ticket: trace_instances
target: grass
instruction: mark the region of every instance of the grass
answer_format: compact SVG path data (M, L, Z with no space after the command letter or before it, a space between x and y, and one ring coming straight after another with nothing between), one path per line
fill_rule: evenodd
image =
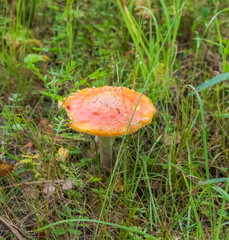
M204 239L225 240L229 238L229 193L228 97L229 11L227 4L219 1L161 1L124 1L120 0L112 1L41 1L31 0L9 1L3 0L0 4L0 94L0 134L1 138L0 173L4 162L14 168L11 173L0 178L0 215L10 224L16 225L20 235L29 239L188 239ZM93 137L75 132L69 128L66 114L58 109L57 102L72 92L88 87L106 85L125 86L147 95L156 106L157 112L151 124L133 134L116 139L114 150L115 158L115 166L109 178L99 171L99 158ZM14 235L5 225L0 225L0 239L15 239ZM62 159L57 155L62 151Z

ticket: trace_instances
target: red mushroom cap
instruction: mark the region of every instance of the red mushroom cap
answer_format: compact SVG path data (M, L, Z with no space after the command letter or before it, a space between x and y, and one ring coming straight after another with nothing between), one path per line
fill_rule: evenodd
M60 102L61 106L66 110L70 119L72 120L69 126L79 132L84 132L92 135L103 136L119 136L132 133L151 122L156 110L149 98L144 95L124 87L103 86L105 87L93 88L87 88L74 93L66 98L64 102Z

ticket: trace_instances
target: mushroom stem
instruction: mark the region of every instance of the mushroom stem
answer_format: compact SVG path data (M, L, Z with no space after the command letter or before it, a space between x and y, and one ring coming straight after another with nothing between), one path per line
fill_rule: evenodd
M99 143L100 161L100 165L101 169L105 172L110 172L110 171L112 167L112 162L113 148L113 144L115 140L115 137L104 137L100 136L99 139Z

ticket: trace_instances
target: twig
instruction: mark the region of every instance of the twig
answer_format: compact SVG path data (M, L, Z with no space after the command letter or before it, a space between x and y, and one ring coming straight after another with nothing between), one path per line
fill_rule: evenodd
M14 184L1 187L3 188L1 189L6 189L16 187L23 185L32 185L37 184L52 183L64 183L68 180L43 180L39 181L32 181L22 182L18 184Z
M22 236L17 229L18 228L14 225L10 223L2 217L0 217L0 223L1 223L7 228L9 229L7 230L10 230L18 240L25 240L25 237Z

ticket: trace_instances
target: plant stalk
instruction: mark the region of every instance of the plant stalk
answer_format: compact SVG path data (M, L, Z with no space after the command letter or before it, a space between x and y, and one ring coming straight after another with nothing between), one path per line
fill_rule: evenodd
M113 144L115 140L115 137L101 137L100 135L99 139L99 143L100 161L100 166L102 170L102 171L106 172L110 172L112 168L113 163L112 165L113 148Z

